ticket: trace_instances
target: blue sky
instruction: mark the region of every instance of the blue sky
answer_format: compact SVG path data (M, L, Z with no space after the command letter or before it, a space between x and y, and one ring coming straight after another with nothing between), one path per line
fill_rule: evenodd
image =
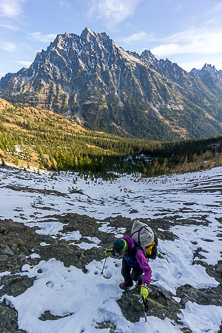
M85 26L96 32L106 32L115 42L126 50L134 51L140 54L145 49L151 50L157 58L168 59L176 63L189 72L193 67L200 69L207 63L215 66L217 70L222 70L222 1L212 0L0 0L0 77L10 72L15 73L23 67L28 67L34 60L37 53L46 48L55 38L57 34L62 34L66 31L80 35Z

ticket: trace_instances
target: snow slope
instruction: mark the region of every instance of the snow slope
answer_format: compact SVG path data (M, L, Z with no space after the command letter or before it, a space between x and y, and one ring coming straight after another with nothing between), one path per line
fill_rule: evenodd
M159 251L164 254L164 259L151 261L152 275L152 283L175 294L178 287L185 284L198 288L216 287L218 282L208 275L204 267L196 264L192 265L194 251L200 248L207 248L207 252L202 252L202 260L209 264L215 265L221 258L221 238L217 235L221 233L222 203L222 167L207 171L147 179L141 179L126 175L111 181L85 179L71 173L62 173L58 175L36 174L12 168L0 168L0 218L10 218L17 222L22 222L30 226L38 225L41 229L37 232L68 240L76 241L81 239L81 231L66 234L62 232L63 224L54 219L52 215L72 213L84 214L102 221L108 217L120 215L131 218L154 218L166 216L172 218L172 226L170 230L178 237L175 241L159 240ZM109 332L109 328L96 330L97 322L109 321L116 325L116 333L153 332L181 332L181 327L167 319L161 320L153 316L148 316L148 325L142 317L138 323L131 323L124 318L116 301L120 298L122 292L117 285L121 282L121 260L108 257L104 273L106 278L100 274L104 261L94 261L88 265L86 274L75 267L64 267L63 263L52 258L47 261L41 261L34 267L27 265L23 266L23 274L29 277L37 277L33 285L22 294L16 297L6 295L2 297L18 311L19 328L31 333L89 332ZM195 333L209 332L214 333L218 332L222 321L222 306L200 305L187 301L185 309L181 311L181 322ZM103 222L101 230L109 233L114 232L116 237L121 237L126 229L121 224L116 232L107 222ZM89 235L90 244L82 242L80 246L84 249L94 246L99 246L100 240ZM49 320L43 321L38 318L46 311L50 311L51 315L64 317L57 320ZM193 218L194 224L184 225L180 224L187 218ZM0 276L11 272L4 272ZM52 219L48 221L50 214ZM200 223L203 219L204 225Z

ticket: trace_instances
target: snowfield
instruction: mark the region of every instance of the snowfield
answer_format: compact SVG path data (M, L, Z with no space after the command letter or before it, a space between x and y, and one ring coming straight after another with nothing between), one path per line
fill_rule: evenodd
M62 230L64 226L52 216L59 214L75 213L88 216L103 222L100 231L114 233L117 238L123 236L125 229L121 223L116 230L104 221L108 217L114 217L118 215L132 219L141 218L153 219L167 217L172 219L172 227L168 230L178 237L173 241L159 239L159 250L163 255L162 259L151 260L152 278L151 283L176 295L176 289L180 286L188 284L198 289L218 287L219 282L207 274L206 269L201 265L193 264L193 253L199 248L205 249L200 260L214 266L221 260L222 206L222 167L212 169L207 171L145 179L137 178L133 175L124 175L112 181L90 180L72 173L48 174L37 174L13 168L0 168L0 218L24 223L29 226L40 226L38 233L70 241L74 244L81 239L81 230L65 234ZM65 267L63 263L53 258L47 261L41 260L37 266L24 265L21 274L36 278L34 284L22 294L16 297L5 295L0 299L0 303L4 300L18 311L18 327L29 333L51 333L110 332L110 329L96 329L98 322L109 321L116 326L115 333L129 333L146 332L152 333L181 332L181 328L185 326L195 333L215 333L219 331L222 319L222 307L213 305L200 305L190 301L185 304L185 309L180 311L181 326L166 318L162 320L156 317L148 315L148 324L141 315L140 322L132 323L125 319L117 302L123 292L118 286L121 281L121 260L109 257L105 266L104 275L100 275L105 261L92 261L87 267L87 273L73 266ZM89 243L84 242L77 245L84 249L100 246L100 238L88 235ZM46 310L61 319L43 321L39 319ZM194 224L181 225L186 218L193 219ZM11 272L2 272L0 276L0 289L2 276L7 275ZM47 247L46 242L40 245Z

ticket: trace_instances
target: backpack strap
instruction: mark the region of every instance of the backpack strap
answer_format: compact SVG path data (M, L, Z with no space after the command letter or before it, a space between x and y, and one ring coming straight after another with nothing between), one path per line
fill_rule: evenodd
M137 253L139 249L143 252L144 255L148 262L149 260L149 259L144 252L144 251L140 245L138 244L140 243L138 243L133 240L135 246L134 246L133 250L132 250L134 255L136 256Z
M152 252L150 256L151 259L156 259L156 258L158 254L158 238L156 233L154 231L154 243L155 243L152 249Z
M158 238L156 232L154 232L154 240L157 247L158 245Z

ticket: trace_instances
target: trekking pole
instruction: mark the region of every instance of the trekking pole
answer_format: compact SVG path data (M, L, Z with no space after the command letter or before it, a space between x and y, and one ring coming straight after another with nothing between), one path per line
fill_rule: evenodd
M142 304L143 302L144 306L144 310L145 322L147 322L147 318L148 306L148 302L146 298L146 302L142 296L141 299L138 301Z
M101 273L102 276L104 270L107 258L107 256L106 256L103 267Z
M143 298L144 308L145 322L147 322L147 318L148 308L148 303L147 298L145 302Z

